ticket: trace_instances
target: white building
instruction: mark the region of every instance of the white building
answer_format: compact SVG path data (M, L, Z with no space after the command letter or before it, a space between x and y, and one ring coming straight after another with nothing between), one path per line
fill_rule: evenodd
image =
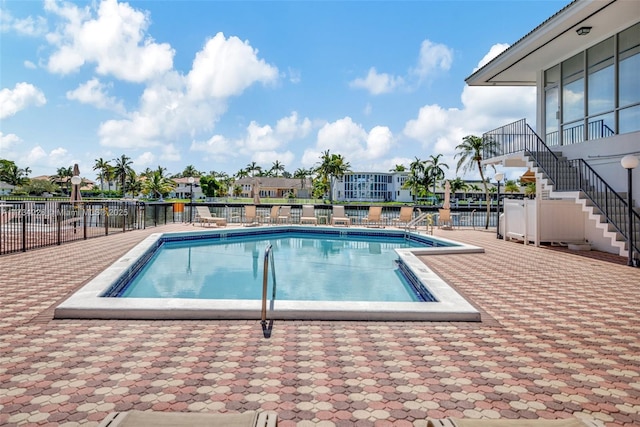
M194 201L206 198L205 197L200 186L200 177L194 177L194 182L191 184L188 177L182 178L174 178L173 180L176 184L176 186L172 192L171 197L183 199L190 199L191 192L193 192L193 199Z
M499 144L498 155L485 155L485 163L500 164L506 167L530 167L536 174L537 201L522 217L518 217L518 208L505 205L505 235L537 243L587 240L591 247L629 257L628 240L631 235L637 252L640 245L640 219L637 208L640 197L640 167L633 174L633 197L636 211L630 215L627 199L628 173L621 165L621 159L627 155L640 156L640 0L575 0L527 34L498 56L466 79L468 84L474 86L532 86L537 88L537 106L535 130L523 121L510 124L484 134ZM635 222L634 233L629 232L630 219Z
M408 176L408 172L391 172L387 173L377 172L348 172L345 175L334 180L332 189L333 193L333 200L342 201L352 201L381 202L389 201L408 202L414 201L410 190L402 188Z

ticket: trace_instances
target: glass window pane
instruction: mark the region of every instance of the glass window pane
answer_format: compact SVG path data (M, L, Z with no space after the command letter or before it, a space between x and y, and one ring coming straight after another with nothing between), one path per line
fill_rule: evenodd
M562 126L562 145L568 145L585 141L584 140L584 126L582 121L571 123Z
M619 134L629 133L631 132L640 131L640 105L620 110L619 115Z
M559 110L559 96L558 98L559 91L558 87L549 88L545 93L545 108L546 116L545 120L546 132L546 145L559 145L559 122L558 118Z
M640 74L640 23L639 23L620 33L618 40L619 62L619 107L622 107L640 102L640 80L638 77Z
M562 82L563 86L562 93L562 121L565 123L585 117L584 110L584 53L580 53L562 63Z
M613 112L610 113L590 118L588 124L588 139L592 140L597 139L609 137L615 135L615 116Z
M559 65L557 65L545 71L545 87L556 85L559 83L560 79L560 69Z
M614 71L614 51L613 38L610 38L587 50L588 72L588 116L602 112L614 110L615 103L614 94L615 94Z

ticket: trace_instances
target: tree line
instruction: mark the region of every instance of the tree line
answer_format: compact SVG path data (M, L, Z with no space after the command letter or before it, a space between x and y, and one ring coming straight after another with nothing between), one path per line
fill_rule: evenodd
M208 197L232 195L237 196L242 195L242 188L235 184L237 180L248 177L279 177L300 179L302 189L310 177L312 183L311 194L316 198L328 197L332 204L333 185L336 180L351 171L349 162L341 155L326 150L322 153L316 166L308 169L298 168L292 173L287 171L285 165L277 160L267 169L253 162L231 175L221 171L200 171L190 164L180 173L169 175L165 167L147 168L138 174L132 167L132 159L124 154L116 158L108 160L96 158L92 170L96 172L99 185L96 195L122 197L128 194L160 199L171 193L176 187L175 178L197 177L203 193ZM486 166L482 164L483 156L492 157L497 154L497 143L490 139L468 135L456 147L456 174L461 171L465 173L478 169L483 189L475 184L468 184L459 177L449 181L452 193L464 191L484 191L488 210L490 209L490 192L485 176ZM73 167L60 167L48 181L31 180L28 176L31 171L29 167L20 168L13 161L0 159L0 180L15 186L14 194L69 193ZM417 157L408 165L396 165L390 172L408 172L404 187L410 189L414 199L435 196L437 183L442 183L449 166L441 160L442 153L422 160ZM505 184L505 192L520 191L516 181L508 180Z

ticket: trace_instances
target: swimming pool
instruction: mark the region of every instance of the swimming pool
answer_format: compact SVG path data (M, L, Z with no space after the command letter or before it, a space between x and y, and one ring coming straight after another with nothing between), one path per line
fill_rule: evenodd
M414 289L414 282L406 279L397 261L396 249L424 247L425 243L400 237L327 235L311 232L238 236L232 239L174 240L166 240L133 279L121 286L113 287L104 296L131 298L257 299L262 299L264 253L269 244L272 248L278 300L335 301L357 301L404 302L434 300L424 288Z
M478 321L481 317L475 308L420 261L415 255L484 252L481 248L401 230L290 226L276 226L247 229L228 229L151 235L56 308L55 318L191 319L260 319L262 285L262 243L267 239L277 244L274 253L278 289L269 318L277 319L368 320L455 320ZM396 285L404 290L404 295L396 289L392 291L393 297L386 296L389 278L379 280L379 290L369 298L369 289L344 298L327 297L327 291L312 292L322 271L341 269L339 274L328 279L329 284L338 280L338 290L346 291L346 285L356 281L358 276L365 276L365 283L381 273L395 275ZM195 292L196 287L201 289L212 269L205 273L204 264L227 274L242 262L245 278L223 293L211 299ZM172 263L159 262L161 274L152 274L151 286L158 295L135 295L129 298L114 298L132 293L130 284L141 280L152 265L147 261L163 256L161 248L168 249L167 253L174 258ZM314 245L319 247L321 259L297 258L299 254ZM336 266L328 256L333 252L347 252L346 265ZM242 297L232 289L247 282L247 274L259 282L245 285L258 289L243 290ZM193 255L213 241L217 253ZM293 252L278 258L278 246L293 246ZM221 256L220 249L234 247L220 263L212 261ZM302 297L298 294L287 295L289 288L299 288L308 293ZM251 255L234 259L236 253L247 250ZM375 261L381 255L384 247L387 259ZM422 292L415 291L421 288L428 291L426 301ZM219 278L212 283L230 282ZM289 269L295 277L287 277ZM298 285L287 285L287 280Z

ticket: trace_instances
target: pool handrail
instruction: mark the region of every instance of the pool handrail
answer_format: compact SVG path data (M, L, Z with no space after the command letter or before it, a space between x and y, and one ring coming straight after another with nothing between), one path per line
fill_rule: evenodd
M276 279L274 263L274 259L272 249L272 245L268 244L265 250L263 270L263 282L262 303L261 322L264 329L267 323L267 296L268 282L269 260L271 263L272 276L273 286L271 302L271 310L273 310L273 307L276 296Z

